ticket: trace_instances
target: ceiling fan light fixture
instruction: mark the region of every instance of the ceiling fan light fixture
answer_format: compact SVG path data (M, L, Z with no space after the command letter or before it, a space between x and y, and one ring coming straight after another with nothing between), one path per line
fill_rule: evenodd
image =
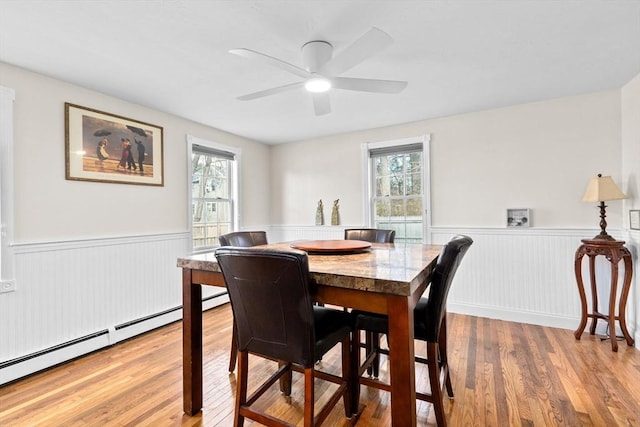
M323 77L314 77L309 79L305 83L305 89L309 92L316 93L320 93L328 91L331 87L331 82L327 79Z

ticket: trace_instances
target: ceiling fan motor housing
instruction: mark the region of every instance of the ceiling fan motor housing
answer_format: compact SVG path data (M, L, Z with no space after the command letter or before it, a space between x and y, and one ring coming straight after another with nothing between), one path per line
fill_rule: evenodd
M333 48L331 44L325 41L312 41L302 45L302 56L303 64L306 70L312 73L316 72L332 58L332 54Z

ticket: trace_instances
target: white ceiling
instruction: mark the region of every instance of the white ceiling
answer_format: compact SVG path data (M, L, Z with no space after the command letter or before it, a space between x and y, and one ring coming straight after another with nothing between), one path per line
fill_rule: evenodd
M134 1L0 0L0 60L110 95L267 143L284 143L322 136L620 87L640 72L640 0L513 1L314 1L237 0L231 1L161 0ZM394 95L332 90L331 95L332 113L315 117L310 95L300 89L251 101L237 101L236 96L298 81L298 77L273 67L227 53L230 48L246 47L301 66L301 46L311 40L326 40L334 46L334 56L375 25L392 36L396 43L348 71L343 76L409 81L408 87L400 94Z

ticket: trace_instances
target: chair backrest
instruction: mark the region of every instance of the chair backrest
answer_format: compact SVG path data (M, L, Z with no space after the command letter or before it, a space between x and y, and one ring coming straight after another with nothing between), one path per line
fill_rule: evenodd
M280 251L256 248L220 247L215 253L227 286L238 335L238 349L263 355L269 357L310 367L315 363L315 343L314 320L310 291L308 257L304 251Z
M393 243L395 238L395 230L390 230L367 228L363 228L361 229L345 229L345 233L344 236L345 240L361 240L370 242L375 243Z
M439 336L442 320L446 312L446 302L452 281L463 257L473 242L473 240L467 236L459 235L452 238L444 247L438 258L437 263L432 274L431 283L429 287L429 294L425 312L426 320L426 341L437 342Z
M240 231L238 232L234 232L219 236L219 241L221 246L225 246L248 247L266 244L268 243L265 231Z

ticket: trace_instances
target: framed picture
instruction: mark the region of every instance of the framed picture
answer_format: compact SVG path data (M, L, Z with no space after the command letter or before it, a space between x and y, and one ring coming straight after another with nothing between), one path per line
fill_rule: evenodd
M518 209L507 209L507 227L531 227L531 220L530 209L516 208Z
M630 229L639 230L640 230L640 210L630 210L629 213L630 225Z
M164 186L163 161L163 128L155 125L73 104L65 103L65 147L66 179L73 180L160 186Z

